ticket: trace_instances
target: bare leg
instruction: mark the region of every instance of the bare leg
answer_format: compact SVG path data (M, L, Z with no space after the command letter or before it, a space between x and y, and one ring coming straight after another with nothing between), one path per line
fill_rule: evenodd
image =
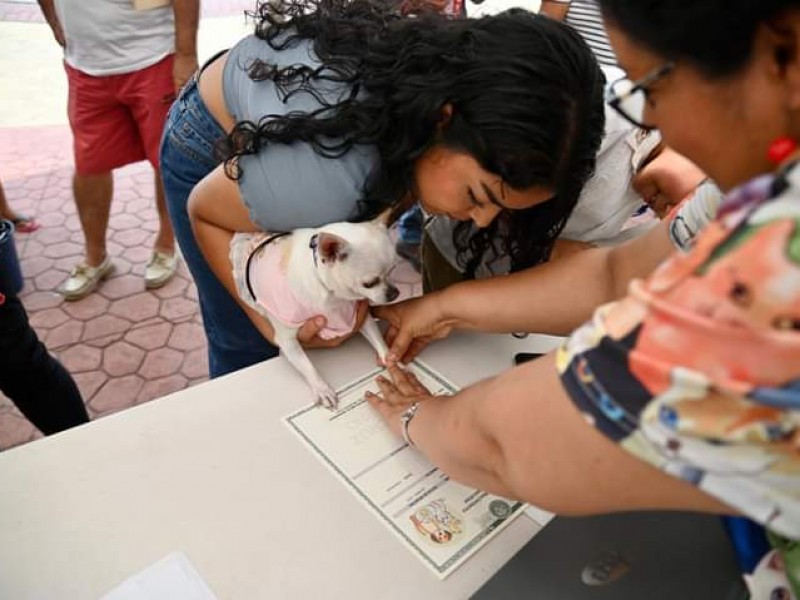
M162 181L159 172L155 172L155 191L156 205L159 221L159 230L154 245L154 249L169 255L175 254L175 241L172 226L169 218Z
M93 175L81 175L75 174L73 180L73 191L85 241L86 263L93 268L100 265L106 257L106 236L113 191L113 174L109 171L104 173Z

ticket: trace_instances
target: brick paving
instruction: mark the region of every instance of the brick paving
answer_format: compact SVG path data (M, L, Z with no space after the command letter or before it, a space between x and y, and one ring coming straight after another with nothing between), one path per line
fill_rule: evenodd
M140 163L115 171L115 191L108 233L108 248L117 270L96 293L76 302L65 302L53 291L83 255L83 239L71 192L72 161L70 132L66 126L0 129L0 174L9 201L17 211L34 214L43 227L35 233L15 236L26 284L21 295L35 329L50 351L58 357L75 378L93 419L144 402L205 380L207 373L206 345L199 314L196 289L183 264L175 278L160 290L146 291L142 276L158 224L154 203L153 174L148 163ZM37 438L40 434L21 416L7 399L0 397L0 448L7 448Z

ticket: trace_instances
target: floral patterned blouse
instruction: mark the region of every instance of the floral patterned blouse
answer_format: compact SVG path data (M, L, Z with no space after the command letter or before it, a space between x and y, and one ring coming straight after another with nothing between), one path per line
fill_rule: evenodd
M705 227L689 251L676 253L648 278L631 282L627 298L598 308L592 320L576 331L558 352L558 365L567 393L595 427L632 454L671 475L691 483L783 537L800 541L800 167L791 166L776 176L762 176L730 192L715 221Z

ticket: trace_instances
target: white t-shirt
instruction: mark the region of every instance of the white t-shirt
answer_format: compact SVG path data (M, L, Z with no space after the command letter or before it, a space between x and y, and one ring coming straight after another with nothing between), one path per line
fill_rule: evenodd
M661 138L657 131L645 132L627 121L612 107L605 105L605 133L597 155L595 173L586 184L570 217L560 237L571 240L586 242L601 246L618 244L643 233L656 222L639 227L623 230L625 223L644 202L642 198L631 186L631 180L641 164L658 145ZM452 232L457 222L445 217L438 216L427 226L427 233L440 252L456 268L456 250L452 240ZM482 277L507 271L508 259L499 259L490 266L482 265L478 268L476 275ZM603 70L609 83L623 76L623 72L619 68L603 66Z
M104 76L131 73L153 65L174 51L174 19L172 6L168 6L146 10L134 10L132 0L56 0L55 7L66 37L65 61L72 67L92 76Z

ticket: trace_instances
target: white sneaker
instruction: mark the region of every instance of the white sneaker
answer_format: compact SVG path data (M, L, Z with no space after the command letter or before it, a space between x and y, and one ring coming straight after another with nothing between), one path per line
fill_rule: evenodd
M100 282L111 274L115 268L107 254L102 263L96 267L91 267L84 263L80 263L74 267L69 276L57 289L58 293L62 295L66 300L71 301L78 300L86 296L96 289Z
M171 255L155 250L152 255L146 267L144 278L146 287L150 289L158 288L163 286L173 277L176 271L178 263L178 259L177 252Z

